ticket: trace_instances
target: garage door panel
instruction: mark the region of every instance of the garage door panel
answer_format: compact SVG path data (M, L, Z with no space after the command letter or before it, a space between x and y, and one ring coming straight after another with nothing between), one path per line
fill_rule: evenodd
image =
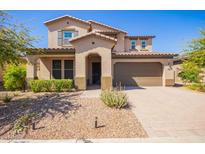
M159 63L116 63L114 66L114 84L118 84L121 83L122 85L131 86L161 86L162 84L162 65Z
M162 84L161 80L163 79L160 77L134 77L134 80L137 84L138 82L140 87L140 85L145 86L161 86Z

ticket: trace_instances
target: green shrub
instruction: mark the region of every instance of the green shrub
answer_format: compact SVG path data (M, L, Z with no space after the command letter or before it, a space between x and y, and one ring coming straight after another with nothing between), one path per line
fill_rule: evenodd
M185 61L185 63L184 61L182 65L181 63L181 72L177 75L186 83L199 83L202 77L200 76L201 70L195 63L191 62L189 62Z
M52 90L52 80L31 80L30 82L29 80L29 84L30 86L32 91L35 92L51 92Z
M73 86L73 82L71 80L67 81L69 80L56 80L54 83L54 85L55 91L60 92L66 90L66 91L71 90Z
M192 90L200 91L201 92L205 92L205 85L200 83L194 83L192 84L186 86L186 87Z
M26 70L25 65L17 65L11 64L7 66L3 76L3 81L4 87L8 90L14 91L15 90L20 90L24 89L26 77Z
M31 80L29 81L29 85L32 91L35 92L57 92L70 91L73 87L73 80L67 79L63 79L61 80Z
M112 90L106 90L102 92L101 95L101 99L104 103L105 104L110 107L119 108L119 109L125 107L127 104L127 95L124 93L120 91Z

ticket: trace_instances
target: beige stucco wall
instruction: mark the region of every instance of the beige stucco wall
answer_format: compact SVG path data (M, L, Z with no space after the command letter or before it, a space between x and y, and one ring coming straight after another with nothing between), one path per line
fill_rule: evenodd
M176 64L178 65L173 65L174 72L175 78L175 83L179 84L183 84L183 83L180 77L178 77L178 73L180 72L180 64Z
M121 52L125 50L125 35L127 34L120 32L117 34L117 42L114 48L115 51L117 51ZM93 32L94 31L98 30L103 31L116 31L111 28L107 27L106 27L93 23L91 23L92 27Z
M28 57L27 70L27 79L33 79L35 78L45 80L53 79L52 74L52 60L61 60L61 66L62 70L61 75L63 79L64 77L64 60L72 60L74 61L73 63L75 64L75 59L73 54L73 56L63 55L65 56L59 55L55 55L51 56L47 55L49 57L34 56L30 56ZM75 70L75 65L73 69ZM75 77L75 74L74 75Z
M163 85L166 86L173 86L175 83L175 78L174 73L173 64L172 60L167 60L167 61L162 63L163 65Z
M118 33L117 36L117 41L115 47L114 46L114 51L123 52L125 49L125 34L123 33Z
M58 43L58 31L63 30L71 30L78 31L78 36L88 33L89 28L90 28L89 24L88 24L71 19L67 19L63 18L64 19L58 20L47 25L48 29L48 47L51 48L56 48L69 47L67 46L59 46ZM123 51L129 51L130 49L130 42L129 38L125 38L125 35L127 34L119 32L117 35L117 42L114 48L114 50L122 52ZM107 27L93 23L91 23L93 32L94 31L98 30L105 31L115 31L111 28ZM152 51L152 40L151 38L147 40L147 45L146 50ZM137 40L137 45L136 47L139 51L141 48L141 40ZM69 22L69 24L66 23Z
M58 31L63 30L71 30L78 31L78 35L82 35L88 32L89 26L90 28L89 24L84 23L76 21L77 20L67 19L63 19L52 23L47 26L48 28L48 47L51 48L61 48L61 46L58 46ZM69 24L66 23L69 22Z
M107 75L111 75L111 49L114 44L114 42L107 40L101 39L97 37L93 36L85 38L73 43L76 49L76 55L75 53L76 59L76 68L80 68L78 69L76 69L76 76L85 76L86 72L85 73L86 58L88 55L93 54L99 54L97 55L101 56L102 66L102 75L106 76ZM95 44L92 44L92 42L95 42Z
M80 88L83 89L87 88L86 87L86 67L87 63L86 62L87 56L94 54L96 54L100 56L101 58L101 76L104 77L110 77L110 79L112 74L111 67L112 69L111 60L111 49L113 46L115 42L109 40L103 39L97 36L91 36L84 38L74 42L72 44L75 46L76 50L75 56L76 60L75 67L79 69L75 69L75 76L77 79L77 81L80 77L80 79L79 83L83 84L85 87ZM77 85L78 87L80 86L78 85ZM93 43L94 41L94 45Z
M106 27L98 24L92 23L91 22L92 30L97 31L114 31L112 28Z
M41 79L46 80L51 79L51 71L52 63L51 58L40 58L40 67L39 74L38 78Z
M133 39L125 38L124 43L125 51L130 51L131 47L131 45L130 40L131 40ZM145 49L149 51L152 51L152 39L151 38L146 40L147 41L147 45ZM137 41L136 48L139 52L141 49L141 40L137 39L134 39Z
M27 59L26 70L26 78L29 79L33 79L37 77L37 70L36 65L37 67L36 63L37 65L37 61L39 57L35 55L27 55L26 61Z
M86 64L86 79L89 80L89 84L92 84L92 63L95 62L101 62L101 57L97 55L89 55L88 57L87 55Z
M147 45L146 49L149 49L147 50L152 51L152 39L150 37L147 41Z

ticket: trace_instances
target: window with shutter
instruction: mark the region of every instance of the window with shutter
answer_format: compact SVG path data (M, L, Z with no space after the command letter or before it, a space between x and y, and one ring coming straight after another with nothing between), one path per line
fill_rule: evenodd
M62 45L66 46L71 44L70 43L69 40L74 37L78 36L78 31L58 31L58 46L64 46Z
M74 36L74 32L72 31L63 31L63 45L70 45L70 44L69 40Z
M62 46L62 31L58 31L58 46Z
M78 31L74 31L74 37L77 37L78 35Z

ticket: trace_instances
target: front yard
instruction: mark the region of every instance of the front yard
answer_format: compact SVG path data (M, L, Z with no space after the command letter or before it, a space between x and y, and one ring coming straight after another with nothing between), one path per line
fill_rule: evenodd
M0 139L66 139L99 138L126 138L149 137L145 131L140 123L132 112L129 108L121 109L116 109L110 108L106 106L101 102L99 98L79 98L82 92L48 93L36 93L29 92L25 93L21 93L13 98L11 102L7 103L0 102ZM20 117L31 114L35 113L35 128L33 131L32 126L28 127L28 131L24 131L18 134L15 134L14 124L18 121ZM95 117L99 118L98 119L98 128L95 128Z

